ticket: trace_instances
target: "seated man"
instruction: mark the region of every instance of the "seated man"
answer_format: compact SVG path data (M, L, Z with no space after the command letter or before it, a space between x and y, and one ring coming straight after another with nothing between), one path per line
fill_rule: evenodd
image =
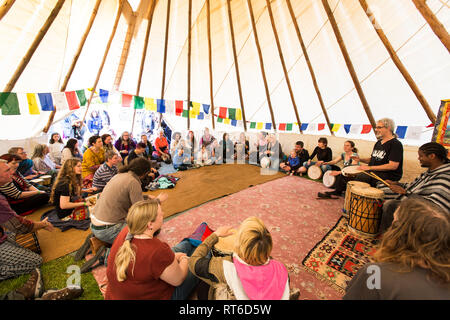
M23 175L27 180L35 179L41 175L45 174L45 172L37 171L36 172L33 168L34 164L32 160L28 158L27 153L22 147L13 147L8 150L8 154L13 154L19 156L22 160L19 164L17 171Z
M133 160L139 157L148 158L148 156L146 153L146 148L147 146L142 142L141 142L137 144L135 149L131 151L125 160L125 164L127 164L131 162Z
M112 178L112 177L118 173L117 164L121 161L121 157L116 153L111 150L106 152L106 161L99 168L94 175L93 182L93 187L97 188L100 193L106 185Z
M182 170L186 170L192 167L192 163L191 162L193 157L190 157L184 153L184 150L181 146L175 153L173 159L173 165L175 169L182 171Z
M412 182L407 184L402 184L388 180L390 186L381 188L387 194L394 192L398 196L396 200L389 200L384 203L383 208L381 227L382 232L386 231L391 225L394 218L394 212L399 206L401 202L411 196L416 196L421 197L436 204L446 213L450 214L450 197L449 193L450 187L450 164L447 155L447 150L441 145L434 142L430 142L421 146L418 151L418 157L421 167L429 168Z
M301 166L302 165L309 160L309 153L305 148L304 150L304 145L303 141L297 141L294 147L295 152L297 153L297 157L299 158ZM290 171L284 167L289 166L287 161L280 163L280 169L283 171ZM299 167L297 170L298 173L300 173Z

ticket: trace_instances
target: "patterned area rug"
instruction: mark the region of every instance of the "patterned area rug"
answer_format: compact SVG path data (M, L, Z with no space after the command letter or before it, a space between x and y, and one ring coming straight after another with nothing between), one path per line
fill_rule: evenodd
M380 241L378 237L376 238L364 237L363 235L351 233L348 228L348 219L342 216L330 231L308 254L305 258L302 263L304 267L307 271L312 273L319 279L327 283L344 295L347 284L361 267L369 262L370 257L373 256Z

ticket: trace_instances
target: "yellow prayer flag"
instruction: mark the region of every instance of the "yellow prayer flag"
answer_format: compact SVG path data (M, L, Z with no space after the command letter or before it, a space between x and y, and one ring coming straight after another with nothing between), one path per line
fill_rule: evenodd
M197 115L193 109L190 109L189 112L190 118L196 118L197 116Z
M241 109L236 109L236 120L242 120L242 114Z
M157 106L154 99L152 98L144 98L145 108L146 110L155 111L156 113L157 109Z
M36 96L34 93L27 93L27 98L29 109L29 113L35 115L40 114L39 108L37 103Z
M257 124L257 129L259 130L263 129L264 124L259 122Z
M231 123L231 119L227 119L229 118L225 119L224 120L225 125L226 124L230 124Z
M342 124L334 124L332 128L332 132L336 132L340 129L341 125Z
M194 102L192 102L192 110L196 116L199 115L200 111L200 103Z

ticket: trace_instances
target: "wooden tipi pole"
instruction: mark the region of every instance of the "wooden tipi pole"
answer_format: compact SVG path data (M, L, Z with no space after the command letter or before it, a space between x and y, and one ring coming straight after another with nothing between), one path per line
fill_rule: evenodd
M190 106L191 100L190 102L191 81L191 38L192 34L191 30L192 8L192 0L189 0L188 19L188 52L187 54L188 58L187 83L187 105L188 109L187 122L187 129L190 130Z
M56 18L61 9L64 4L65 0L58 0L58 1L44 24L39 31L33 42L28 50L22 59L20 63L9 82L7 84L3 91L4 92L11 92L22 73L25 69L46 33Z
M302 50L304 56L307 64L316 93L323 113L330 131L330 132L334 137L334 134L328 114L324 104L321 92L319 88L314 70L308 54L307 49L300 31L290 0L286 0L287 5L290 13L293 24L296 30L297 36L299 40Z
M210 93L210 101L211 107L210 112L213 130L215 130L214 108L213 86L212 60L211 36L211 25L210 21L211 17L210 6L210 0L206 0L207 12L207 27L208 49L208 53L209 71Z
M235 70L237 81L239 96L242 113L243 119L244 131L247 131L247 125L246 121L244 104L243 100L242 89L240 79L239 63L238 62L236 46L234 33L234 29L232 17L231 6L230 0L227 0L227 8L229 20L231 38L232 40L232 45L234 61Z
M6 0L0 7L0 22L4 16L5 16L12 6L14 4L15 0Z
M67 73L63 83L60 89L61 92L65 91L67 87L68 83L70 79L80 56L86 40L89 34L97 13L102 0L97 0L92 13L86 29L80 42L76 53L73 59L70 67ZM47 133L52 123L56 112L55 108L50 115L47 123L43 130L44 133Z
M137 96L139 96L140 92L141 82L144 68L145 64L146 56L148 48L148 45L151 28L156 2L156 0L153 0L147 18L148 22L146 32L145 41L142 55L140 69L137 86L136 95ZM132 125L131 132L133 132L135 121L136 109L134 109Z
M266 0L267 7L271 23L275 38L279 55L283 70L286 82L294 110L295 115L297 120L298 126L300 132L303 133L301 127L301 123L299 115L297 106L293 92L287 69L282 50L278 34L275 23L271 6L270 0Z
M445 28L442 24L436 17L431 10L427 5L425 0L412 0L412 1L421 14L427 22L433 31L447 49L450 53L450 38L449 34Z
M270 94L266 77L263 58L262 53L259 42L254 16L251 0L247 0L248 8L249 10L252 27L253 32L258 54L261 70L265 88L266 97L268 104L272 121L273 127L275 132L277 132L276 124L271 101Z
M397 54L383 30L376 20L367 4L366 0L359 0L362 7L372 24L380 39L386 48L392 60L399 70L421 104L425 112L432 123L435 123L436 117L429 104L421 92L419 88L406 68L399 58Z
M352 62L338 27L332 11L329 5L328 0L322 0L322 2L332 27L343 56L350 74L362 104L373 130L375 131L376 123L370 108L363 91Z
M95 82L86 108L86 111L83 117L82 122L84 122L90 106L93 97L96 89L107 57L113 40L115 35L120 18L123 8L124 4L124 0L120 0L118 10L116 16L114 25L110 35L109 42L108 40L107 46L104 53L103 59L99 68Z

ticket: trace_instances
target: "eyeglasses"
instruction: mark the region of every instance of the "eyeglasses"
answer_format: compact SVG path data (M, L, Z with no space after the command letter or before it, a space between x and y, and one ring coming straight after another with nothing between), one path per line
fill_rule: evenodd
M380 129L385 128L384 126L376 126L376 129Z

